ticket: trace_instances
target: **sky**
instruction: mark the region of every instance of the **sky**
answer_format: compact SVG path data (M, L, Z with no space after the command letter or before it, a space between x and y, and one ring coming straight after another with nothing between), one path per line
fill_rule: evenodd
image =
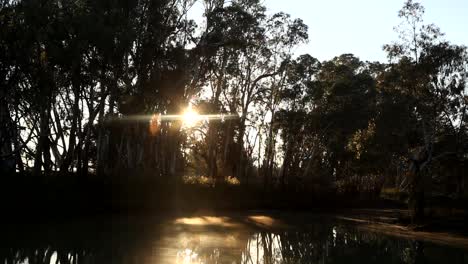
M392 29L399 24L398 12L402 6L405 0L264 0L264 4L267 8L269 13L273 13L281 11L288 13L295 18L301 18L309 27L309 43L298 48L296 54L308 53L320 60L327 60L344 53L352 53L364 61L386 61L386 55L382 50L382 46L398 39L398 34ZM424 24L434 23L446 34L445 39L455 44L468 45L468 0L424 0L420 1L425 8Z
M346 53L352 53L364 61L387 61L385 52L382 50L382 46L398 39L398 35L393 28L402 22L398 17L398 12L406 0L262 0L269 14L280 12L288 13L294 18L301 18L309 27L309 42L299 47L294 51L296 55L308 53L322 61L331 59L336 56ZM468 0L419 0L425 8L424 24L434 23L446 34L444 38L454 44L463 45L468 45ZM195 5L193 9L194 18L199 17L203 12L202 5Z

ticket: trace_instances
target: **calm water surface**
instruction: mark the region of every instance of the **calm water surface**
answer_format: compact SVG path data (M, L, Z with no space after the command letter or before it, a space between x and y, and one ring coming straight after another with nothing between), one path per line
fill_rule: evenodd
M468 263L468 250L460 248L388 236L363 230L346 222L334 220L330 217L320 217L309 215L291 215L274 216L262 214L248 215L205 216L178 218L144 217L126 217L100 218L28 225L19 223L2 225L0 241L0 263L143 263L304 263Z

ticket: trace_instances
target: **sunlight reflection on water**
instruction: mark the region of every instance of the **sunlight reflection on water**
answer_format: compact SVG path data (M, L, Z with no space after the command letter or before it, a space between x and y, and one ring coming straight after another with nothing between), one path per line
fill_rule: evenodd
M183 218L179 218L174 221L175 224L193 225L197 225L201 226L205 225L216 225L220 226L231 227L235 225L235 224L230 222L231 219L227 217L221 217L205 216L203 217L197 217Z
M61 264L102 263L174 263L195 264L234 263L239 264L256 263L348 263L350 259L359 259L359 263L414 263L418 262L466 264L468 257L467 250L412 240L398 238L362 230L343 222L330 219L314 218L309 219L299 216L290 216L293 221L258 215L203 216L179 218L160 222L156 219L143 219L105 220L99 223L91 222L81 222L60 228L55 225L19 230L9 229L10 233L0 229L4 235L0 240L0 263L28 264L33 263Z

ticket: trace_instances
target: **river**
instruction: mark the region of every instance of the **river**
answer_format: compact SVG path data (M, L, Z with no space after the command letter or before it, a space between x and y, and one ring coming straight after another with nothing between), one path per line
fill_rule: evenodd
M91 217L68 220L42 221L32 224L33 218L2 224L0 242L0 263L62 263L143 263L230 263L380 263L450 263L454 264L468 263L468 249L454 245L444 245L365 230L348 222L338 220L334 217L309 214L269 214L258 212L253 212L246 214L198 214L194 216L176 217L137 216Z

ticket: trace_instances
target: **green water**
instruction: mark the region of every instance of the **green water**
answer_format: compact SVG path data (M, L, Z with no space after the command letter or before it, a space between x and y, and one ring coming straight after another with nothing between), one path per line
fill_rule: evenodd
M349 223L335 220L331 217L322 217L290 214L286 216L276 217L259 213L246 215L226 215L177 218L145 217L102 217L77 220L47 222L31 224L35 220L27 219L19 223L3 224L1 229L0 246L0 263L174 263L342 263L468 263L468 250L451 246L400 238L367 231Z

